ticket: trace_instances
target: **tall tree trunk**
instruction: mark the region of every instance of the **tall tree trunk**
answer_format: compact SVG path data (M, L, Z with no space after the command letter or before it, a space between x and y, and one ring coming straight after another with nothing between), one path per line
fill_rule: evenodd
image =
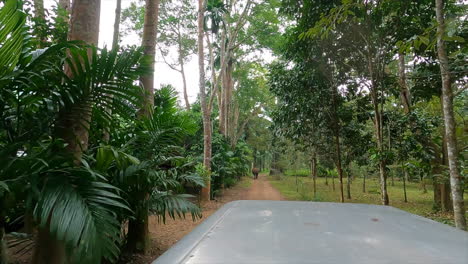
M154 104L154 73L155 63L157 36L157 30L159 11L160 0L146 0L145 9L144 28L143 30L142 45L144 49L144 53L150 61L150 68L149 73L145 75L140 77L140 81L143 87L145 92L143 106L140 110L140 116L147 117L151 115L153 110Z
M178 41L178 58L180 66L180 71L183 83L183 93L185 104L186 110L189 111L190 109L190 105L188 97L187 89L187 85L186 78L184 61L182 45L182 37L180 31L180 22L178 25L177 35Z
M225 97L224 108L225 106L224 114L225 112L224 120L225 132L227 137L230 137L231 125L230 118L232 111L231 112L232 106L232 100L233 80L233 76L232 78L233 70L233 64L232 60L227 61L226 72L226 78Z
M0 212L0 264L8 264L8 256L7 245L5 237L5 228L4 217Z
M406 182L408 177L408 173L406 169L404 168L403 167L404 172L403 181L404 197L404 201L405 203L409 201L407 199L407 195Z
M398 68L399 76L400 94L400 98L406 114L410 113L411 109L411 101L410 92L408 88L406 80L405 63L405 58L404 54L400 51L398 53Z
M138 252L143 254L147 253L150 248L149 223L149 210L147 202L149 198L149 194L141 193L139 199L141 201L146 201L142 203L144 205L135 209L135 218L129 220L128 226L127 241L126 248L127 252L133 253Z
M186 79L185 68L183 59L179 54L179 62L181 67L181 71L180 71L183 83L183 94L185 103L185 107L188 112L190 109L190 103L188 98L187 87L187 83Z
M123 0L116 0L115 18L114 21L113 37L112 48L113 49L115 50L119 48L120 27L121 13L121 1ZM105 127L103 133L103 141L107 143L109 142L110 138L109 127ZM111 109L107 108L106 109L106 113L107 111L110 116L112 113ZM108 95L109 97L113 97L112 95Z
M204 167L208 174L208 176L205 180L205 185L201 191L201 199L204 201L210 201L211 175L211 155L212 149L211 140L212 134L211 119L208 106L205 89L205 85L204 42L204 18L205 4L206 4L204 0L198 0L198 55L199 77L200 100L201 102L203 123L204 139L203 138L204 146L204 152L203 163Z
M362 189L363 193L366 193L366 173L364 173L363 176L363 182Z
M58 5L58 7L68 12L70 12L71 3L70 0L59 0Z
M344 198L343 177L343 173L341 157L340 136L340 121L338 115L337 109L338 99L338 87L333 84L331 85L332 89L332 96L333 118L333 123L334 121L333 128L334 132L335 144L336 165L339 177L340 187L340 200L343 204L344 202ZM331 81L333 78L333 76L331 76ZM334 187L334 180L333 182L333 189Z
M117 49L119 45L120 29L121 11L121 4L122 0L116 0L115 18L114 23L113 40L112 47L113 49Z
M422 190L424 194L427 193L427 190L424 177L424 174L421 174L420 177L420 182Z
M441 195L442 211L446 212L453 211L453 204L451 196L450 180L450 176L447 178L442 176L439 188L441 193ZM442 158L440 161L441 169L441 173L443 174L449 170L445 169L449 167L448 155L447 140L445 133L445 128L444 126L444 131L442 137L443 138L442 143ZM443 109L443 101L441 97L441 105Z
M382 110L380 106L379 108L379 103L377 91L377 86L374 80L372 80L372 84L371 93L372 101L374 108L374 120L375 134L377 142L377 148L380 154L383 154L384 148L383 136L382 129ZM387 181L386 162L383 157L379 157L379 168L381 196L382 204L385 205L389 205L389 199L387 191ZM372 64L369 68L371 73L373 72L373 67Z
M74 156L76 165L80 163L83 152L87 150L89 136L88 132L91 119L91 105L77 105L60 112L56 125L56 135L65 140L67 144L67 150ZM97 45L99 38L100 0L74 0L72 8L68 40L80 40L90 44ZM49 225L39 228L32 260L32 264L61 264L65 263L65 248L62 242L55 240L55 237L50 234ZM65 71L71 76L70 70L66 67Z
M43 48L45 47L47 42L46 29L44 28L46 25L46 20L44 4L44 0L34 0L34 18L37 22L36 26L37 28L36 29L38 33L37 35L38 39L38 48Z
M334 173L331 174L332 182L332 190L335 191L335 184L334 177L335 179L334 174ZM340 199L341 201L341 196Z
M57 241L54 236L50 232L48 223L46 227L39 227L36 237L35 250L34 248L32 264L62 264L66 263L66 258L65 247L63 241Z
M157 36L157 31L160 0L146 0L145 9L144 28L142 42L144 53L150 61L150 71L146 74L140 77L140 81L144 89L145 93L143 96L143 103L139 111L139 118L150 118L153 112L154 102L154 73ZM141 193L138 201L143 204L135 213L135 218L129 221L127 248L128 252L137 252L145 254L148 252L150 244L148 223L149 211L147 203L149 199L150 193Z
M219 96L219 132L223 135L227 134L226 133L225 120L227 114L226 112L226 108L225 103L226 97L225 92L226 94L227 81L225 63L226 58L227 60L226 49L226 45L223 44L226 43L226 30L223 30L221 34L221 42L219 43L223 43L220 48L220 57L221 63L220 61L221 66L220 73L221 82ZM225 19L227 15L228 14L225 14Z
M350 180L351 176L351 171L348 167L347 172L347 199L351 199L351 178Z
M444 102L443 107L444 120L447 143L448 160L450 173L450 178L452 193L455 223L456 227L463 230L467 229L465 214L465 209L463 195L462 180L457 162L457 156L458 154L455 130L455 120L453 110L453 94L451 84L449 62L445 47L445 43L444 39L445 33L445 25L443 0L435 0L436 6L436 15L438 24L437 29L437 51L439 60L442 82L442 97Z
M325 185L328 186L328 173L329 172L325 173Z
M314 152L312 156L311 163L311 170L313 182L313 191L314 199L318 198L317 197L316 183L317 171L317 162L316 153Z

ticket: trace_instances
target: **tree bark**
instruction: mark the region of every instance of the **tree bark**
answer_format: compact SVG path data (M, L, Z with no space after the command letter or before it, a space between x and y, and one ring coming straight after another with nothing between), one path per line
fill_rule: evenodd
M406 203L408 202L407 197L406 181L408 177L408 174L406 169L404 169L403 183L404 195L404 202Z
M7 246L5 238L5 230L4 225L5 227L4 218L4 217L1 213L0 215L0 264L8 264L8 255Z
M39 32L40 33L36 36L39 38L38 48L44 48L46 45L47 41L47 37L43 34L45 29L40 27L45 26L46 20L44 4L44 0L34 0L34 17L39 24L35 26L40 25Z
M146 75L140 76L140 81L144 89L145 93L143 96L143 103L139 111L139 118L150 118L153 112L154 102L154 72L157 36L157 31L160 0L146 0L144 26L142 42L144 53L150 61L150 70ZM145 254L148 252L150 243L149 237L148 220L149 215L147 202L150 195L149 193L141 193L141 197L137 200L143 204L144 204L141 208L137 208L135 214L135 218L129 221L127 248L128 252L132 253L137 252Z
M159 11L160 0L146 0L145 9L144 27L143 31L142 44L144 51L144 53L150 61L148 74L140 77L140 81L144 89L145 93L143 101L143 106L140 110L139 115L143 117L147 117L151 115L153 110L154 104L154 73L155 63L157 36L157 30Z
M453 109L453 93L451 85L449 62L445 47L445 43L444 39L445 33L445 25L443 0L435 0L436 8L436 15L438 24L437 29L437 51L439 60L442 82L443 113L444 115L445 133L447 141L448 160L450 173L450 182L451 184L455 223L456 227L463 230L467 229L465 214L465 209L463 196L462 179L457 162L458 162L457 157L458 153L455 130L455 121Z
M116 0L115 18L114 23L113 40L112 47L113 49L117 49L119 46L120 29L121 11L121 1L123 0Z
M144 205L136 209L135 214L135 218L129 220L128 227L126 250L131 253L141 253L146 254L150 248L149 223L149 210L147 201L150 195L146 194L139 199L144 202Z
M312 156L311 164L311 168L313 183L313 191L314 199L318 198L317 197L316 183L317 171L317 162L316 153L314 152Z
M205 85L204 42L204 18L205 4L206 4L204 0L198 0L198 56L199 76L199 80L200 98L202 111L204 138L203 137L204 147L204 152L203 163L204 167L208 174L208 177L205 181L205 185L201 191L201 201L209 201L211 196L210 194L211 182L211 163L212 141L211 137L212 135L212 131L211 119L207 101L205 89Z
M375 134L377 142L377 146L379 153L379 168L381 196L382 204L385 205L389 205L389 199L387 191L387 181L386 164L385 159L380 155L383 155L384 147L382 128L382 111L379 105L378 97L377 92L377 86L374 80L372 80L372 84L371 95L372 101L374 108L374 120ZM373 66L371 64L369 67L372 76Z
M62 264L66 263L66 256L64 242L56 240L54 236L50 233L49 224L47 226L38 228L38 232L36 238L35 248L33 254L32 264Z
M81 159L82 153L88 149L88 136L89 125L91 121L91 105L76 105L69 109L65 109L60 112L56 127L56 134L68 143L67 149L74 155L75 159L78 163ZM75 0L73 4L68 39L71 40L80 40L93 45L97 45L99 37L100 1L101 0ZM65 70L71 77L71 73L65 65Z
M363 188L362 189L363 193L366 193L366 173L364 173L363 176L363 187L362 185Z
M400 50L398 53L398 69L399 75L400 95L401 101L404 108L404 111L406 114L410 113L411 109L411 101L410 92L408 88L406 80L405 63L405 59L404 55Z
M83 152L87 150L89 136L88 132L91 119L91 105L77 105L65 110L60 111L56 126L55 134L67 142L67 150L74 156L76 165L80 163ZM72 8L68 40L80 40L93 45L97 45L99 38L100 0L74 0ZM38 234L32 260L32 264L63 264L66 260L65 248L62 242L56 241L54 236L51 234L48 226L39 228ZM66 65L65 70L70 77L71 74Z
M179 41L178 40L179 56L179 62L181 69L180 71L183 83L183 94L185 103L185 107L188 112L190 109L190 103L188 97L187 88L187 84L185 70L184 61L182 55L182 46L180 33L180 31L178 35Z
M351 171L348 167L347 172L347 199L351 199L351 178L350 180L351 176Z

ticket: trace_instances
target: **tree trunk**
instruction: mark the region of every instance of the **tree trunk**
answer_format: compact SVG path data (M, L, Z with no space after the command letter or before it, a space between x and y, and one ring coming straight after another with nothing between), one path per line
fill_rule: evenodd
M335 191L335 186L334 177L334 173L331 174L332 182L332 190ZM340 199L341 201L341 196Z
M179 57L179 62L181 67L181 71L180 71L183 83L183 94L185 103L185 107L188 112L190 109L190 103L188 98L187 87L187 83L186 79L185 68L183 58L182 59L180 54Z
M38 35L37 33L38 41L38 48L43 48L46 46L47 40L47 35L43 33L45 33L46 29L42 27L46 26L46 20L44 4L44 0L34 0L34 18L37 22L36 26L38 30Z
M145 117L151 116L153 110L154 104L154 73L155 63L157 36L157 30L159 11L160 0L146 0L145 9L144 28L143 30L142 45L144 49L144 53L150 61L148 74L140 77L140 81L143 87L145 92L143 106L140 110L139 115Z
M68 12L70 12L70 0L59 0L58 5L58 7Z
M437 48L442 80L442 87L443 109L445 129L445 133L447 141L447 147L450 176L454 213L455 224L458 229L467 230L465 214L465 209L463 196L462 179L457 162L457 156L458 154L455 130L455 121L453 109L453 94L451 85L449 62L445 47L445 43L444 39L445 33L445 23L443 5L443 0L435 0L436 6L436 15L438 24L437 29Z
M381 109L379 109L377 96L377 92L375 91L376 87L374 86L373 90L373 94L372 99L373 97L374 111L375 133L377 141L377 146L380 153L383 154L383 145L382 122L382 116ZM383 157L379 157L380 161L379 162L379 167L380 183L381 195L382 205L389 205L389 199L387 191L387 182L386 163Z
M150 61L150 70L146 75L140 76L140 80L145 92L143 99L143 103L139 111L140 118L150 118L153 112L154 102L154 73L157 30L160 0L146 0L145 11L144 26L142 42L144 53ZM129 221L128 231L127 250L132 253L137 252L145 254L148 252L150 243L148 226L149 216L147 201L149 198L150 194L142 192L138 200L140 203L144 204L141 208L137 208L135 214L135 218Z
M408 202L407 197L407 193L406 184L407 176L408 174L406 169L404 169L403 183L404 195L404 202L406 203Z
M363 187L362 185L363 188L362 189L363 193L366 193L366 173L364 173L363 176Z
M129 220L128 226L127 241L126 250L131 253L141 253L146 254L150 248L149 223L149 211L147 201L146 201L149 197L149 195L145 195L145 197L141 197L141 201L144 201L144 206L137 208L135 214L135 218Z
M427 193L427 190L424 177L424 174L421 174L420 178L420 182L422 190L424 194Z
M328 186L328 173L329 172L325 173L325 185Z
M83 152L87 150L89 136L88 132L91 119L91 105L77 105L65 110L60 111L56 126L55 134L67 142L67 150L74 156L76 165L80 163ZM99 38L100 0L74 0L72 8L68 40L80 40L93 45L97 45ZM65 263L65 249L63 243L56 241L54 237L49 232L49 227L41 227L39 230L33 255L32 263L37 264L61 264ZM66 66L65 70L69 76L72 76L70 71Z
M337 108L338 101L337 100L338 93L337 89L338 89L336 85L333 84L331 85L332 89L332 98L333 116L334 122L333 126L335 142L336 158L336 165L339 177L340 187L340 200L343 204L344 203L344 199L343 178L343 172L341 158L340 135L340 121L338 117ZM334 188L334 181L333 183L333 190Z
M180 66L180 73L182 78L183 84L183 94L185 103L185 107L188 112L190 109L190 105L187 92L187 86L185 70L183 53L182 44L182 39L180 31L180 22L178 25L177 37L178 39L178 58Z
M313 191L314 199L318 198L317 197L316 183L317 171L317 161L315 151L312 157L311 166L312 177L313 181Z
M115 18L114 23L113 40L112 47L113 49L117 49L119 45L120 29L121 11L121 1L123 0L116 0Z
M410 92L408 88L406 80L405 63L405 58L403 53L399 51L398 54L398 69L399 75L400 95L401 101L404 108L404 112L407 114L410 113L411 109L411 101Z
M67 262L66 259L65 247L64 242L56 240L54 236L50 232L48 224L46 227L39 227L38 232L36 238L35 246L33 254L33 258L31 264L63 264Z
M232 60L227 61L226 72L226 78L225 99L224 105L225 109L225 114L224 118L225 128L225 132L227 137L230 137L231 125L230 118L232 111L231 112L232 106L232 100L233 80L233 76L232 78L233 70L233 64Z
M351 175L351 171L348 167L347 172L347 199L351 199L351 179L350 181Z
M203 164L205 169L208 173L208 177L205 181L205 185L201 191L201 199L204 201L210 201L211 175L211 151L212 153L211 144L211 138L212 134L211 119L208 107L205 89L205 76L204 53L204 16L205 4L206 4L204 0L198 0L198 55L199 77L199 81L200 97L202 112L203 121L204 141L204 151Z
M4 224L5 226L4 220L4 216L0 214L0 264L7 264L8 262L8 255L7 246L5 238L5 233Z

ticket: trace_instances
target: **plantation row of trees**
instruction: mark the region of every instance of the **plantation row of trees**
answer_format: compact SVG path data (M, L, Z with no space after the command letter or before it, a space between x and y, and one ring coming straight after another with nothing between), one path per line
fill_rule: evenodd
M270 65L269 82L270 89L278 100L273 115L275 137L290 139L302 151L308 153L314 180L320 164L328 168L333 163L339 178L340 200L352 199L348 188L347 194L344 187L344 177L350 177L352 164L360 166L375 166L379 173L382 204L389 205L392 201L387 192L388 175L393 170L403 169L406 173L417 172L433 181L434 189L434 210L453 211L456 227L467 230L463 193L466 188L466 171L465 167L466 147L466 104L468 95L466 91L467 53L465 42L468 27L463 19L466 3L454 1L398 1L392 0L369 1L363 0L309 1L305 0L299 5L294 1L284 0L280 11L291 23L285 29L283 46L276 51L280 59Z
M61 0L50 10L44 9L44 1L2 0L0 7L0 264L8 263L12 255L32 252L31 263L61 264L66 263L104 263L125 262L124 256L135 253L146 253L150 247L149 216L154 215L161 219L181 217L188 213L195 219L202 216L198 201L209 200L250 172L256 151L248 142L256 142L253 137L265 129L265 125L247 126L264 122L262 115L271 103L268 93L264 63L260 56L249 56L254 49L265 47L271 40L268 33L277 31L276 4L251 1L247 3L227 3L217 0L202 2L198 13L191 1L138 1L123 10L121 0L117 1L112 47L98 48L101 6L100 0ZM154 81L158 74L154 72L157 52L170 67L179 72L184 84L184 108L179 105L175 89L167 84L155 90ZM200 75L200 99L191 104L188 99L184 65L196 51L196 31L199 35L200 70L210 74ZM136 32L141 39L141 47L122 46L122 38ZM175 46L178 54L174 62L168 53ZM261 41L254 37L255 33L265 35Z

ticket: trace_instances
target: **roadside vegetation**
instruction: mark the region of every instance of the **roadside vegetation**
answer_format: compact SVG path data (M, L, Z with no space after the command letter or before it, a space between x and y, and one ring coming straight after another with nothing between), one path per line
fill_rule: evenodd
M392 206L414 214L429 218L436 221L453 226L455 226L452 212L439 212L433 208L433 188L430 182L426 182L426 191L422 188L421 183L415 182L409 182L406 187L407 191L407 202L404 201L403 181L395 179L394 183L388 186L389 195L393 198ZM324 177L317 177L316 184L317 191L315 196L313 192L313 180L309 177L299 176L296 181L295 175L289 175L287 176L270 176L269 180L274 187L288 200L301 201L330 202L340 202L338 186L338 181L335 182L335 189L333 189L332 180L329 180L327 185ZM363 191L363 178L357 178L352 181L351 187L352 199L345 199L346 204L347 203L380 204L379 197L380 197L379 178L375 176L366 180L366 192ZM468 202L468 198L465 194L465 202Z

